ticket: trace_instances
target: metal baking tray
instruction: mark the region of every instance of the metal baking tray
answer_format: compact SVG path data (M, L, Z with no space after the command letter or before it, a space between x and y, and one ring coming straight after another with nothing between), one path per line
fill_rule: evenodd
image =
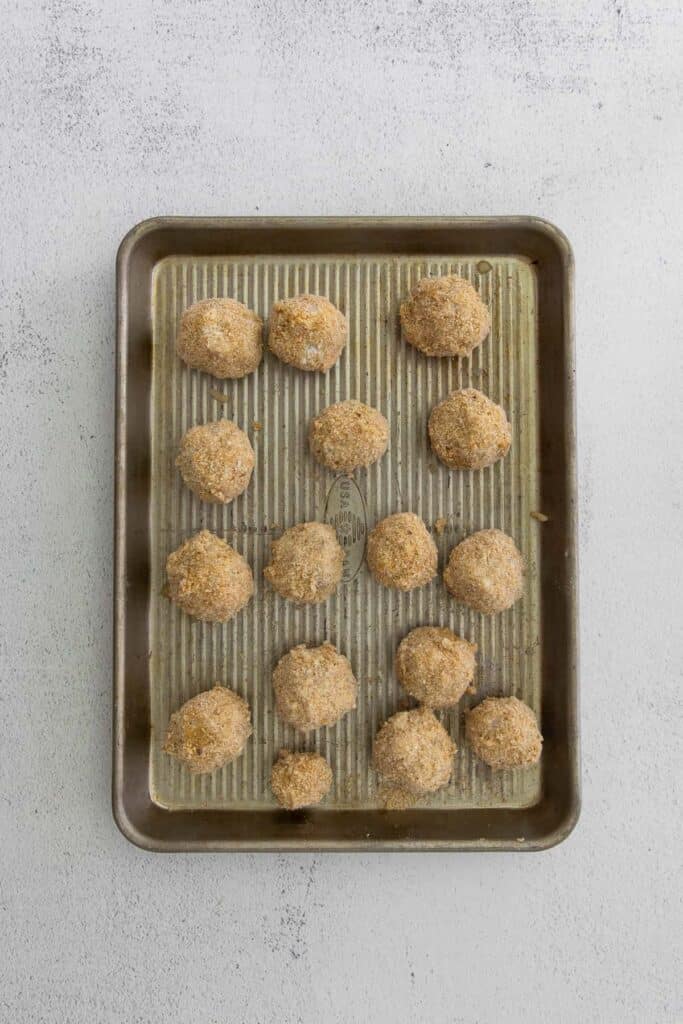
M562 841L575 825L579 807L576 651L576 526L572 256L567 240L555 227L536 218L151 219L135 227L121 243L117 265L118 320L114 726L113 806L117 824L131 841L149 850L538 850ZM392 656L400 639L416 624L445 624L479 645L478 693L440 716L459 747L450 786L411 810L385 811L369 761L373 735L385 717L408 704L395 679ZM206 296L235 296L266 318L274 301L301 292L324 293L348 315L351 339L340 361L327 375L300 373L267 353L258 371L242 380L221 382L186 367L174 354L175 333L183 308ZM409 595L384 589L372 580L363 561L366 534L377 520L399 509L417 512L435 534L442 566L453 543L475 530L496 525L514 536L528 567L524 597L508 612L488 619L449 599L440 578ZM166 555L201 526L227 538L252 564L258 591L249 606L228 624L199 623L185 616L161 595ZM331 639L350 659L360 683L358 708L335 727L301 737L274 715L270 673L276 660L294 644ZM468 360L428 359L401 340L398 304L421 275L456 272L472 280L492 310L492 334ZM246 696L252 708L254 733L242 758L211 776L193 777L159 749L170 714L185 700L219 680ZM482 472L451 472L435 460L427 441L426 421L431 406L458 386L476 386L506 408L513 427L513 446L507 458ZM296 607L280 599L261 580L271 541L294 523L314 519L333 521L347 553L343 584L335 597L323 606ZM190 425L228 415L249 433L256 451L256 469L248 491L225 508L203 504L183 485L173 463L177 443ZM462 711L488 694L513 694L532 704L546 738L540 767L524 772L494 772L472 757L463 736ZM308 420L324 406L353 397L380 408L391 424L389 455L352 479L336 478L312 460L305 444ZM293 814L277 809L267 784L272 763L280 746L320 751L331 760L334 787L322 806Z

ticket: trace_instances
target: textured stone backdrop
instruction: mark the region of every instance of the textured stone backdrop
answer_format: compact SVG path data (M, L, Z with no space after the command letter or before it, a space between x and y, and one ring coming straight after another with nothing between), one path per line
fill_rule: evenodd
M681 733L681 311L680 211L683 20L675 0L482 0L475 2L143 0L0 0L3 59L0 63L0 802L0 1019L19 1024L74 1022L416 1022L673 1022L683 1019L677 940L681 761L674 746ZM557 223L571 238L576 258L581 520L581 611L584 810L577 831L565 845L536 856L150 856L135 850L117 833L109 811L113 461L114 257L118 242L133 222L160 214L539 214Z

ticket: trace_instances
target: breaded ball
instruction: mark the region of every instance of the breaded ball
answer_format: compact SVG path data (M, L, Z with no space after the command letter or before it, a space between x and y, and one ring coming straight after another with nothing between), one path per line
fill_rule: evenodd
M254 592L254 582L251 570L245 559L223 540L207 530L201 530L168 556L166 564L167 582L165 590L166 595L189 615L204 621L228 621L249 602Z
M279 301L273 307L270 318L268 342L271 351L281 360L302 370L325 372L338 360L347 340L348 330L346 318L326 297L313 295L301 295Z
M437 548L422 519L412 513L398 513L389 516L378 523L369 535L367 549L367 563L374 577L385 586L407 591L425 585L431 581L436 574L438 557Z
M177 354L189 366L203 371L221 379L243 377L257 369L262 357L262 343L263 321L255 312L236 300L224 298L202 300L189 307L182 315L176 343Z
M249 704L232 690L217 684L210 690L201 693L189 700L171 716L163 747L164 752L181 761L193 773L210 773L235 759L241 754L252 731Z
M450 468L475 470L487 467L506 455L511 445L511 429L504 410L478 390L470 388L454 391L433 409L429 418L428 428L431 444L437 456Z
M412 290L410 299L401 304L400 313L404 337L411 344L428 356L467 356L487 337L490 327L489 311L477 292L469 282L455 274L434 278L426 277L421 279Z
M451 707L457 704L474 679L477 645L460 638L448 628L426 626L413 629L399 644L396 659L396 670L399 681L409 694L426 706L434 708Z
M255 462L254 451L247 435L230 420L223 419L191 428L181 440L176 463L187 486L203 501L227 503L245 491L249 484Z
M486 529L469 536L452 549L443 577L446 587L456 600L483 614L492 614L509 609L522 595L524 568L522 556L511 537L497 529Z
M389 438L389 428L386 418L377 410L353 399L332 405L325 409L311 422L309 430L309 441L312 453L317 460L330 469L342 473L350 473L359 468L368 466L377 461L387 450Z
M277 762L273 765L271 773L271 788L279 804L288 811L320 803L330 790L333 779L332 770L324 757L315 753L295 753L285 750L280 750Z
M273 672L273 683L277 713L283 721L302 731L306 731L334 724L345 714L356 707L358 684L348 660L331 643L325 643L320 646L310 648L303 644L293 648L279 660Z
M385 780L417 796L433 793L447 784L451 777L456 746L447 732L429 708L421 707L414 710L399 712L385 722L376 735L373 748L373 766Z
M272 543L270 563L264 570L264 576L273 588L283 597L302 604L324 602L335 592L341 579L344 553L338 542L334 527L316 521L296 525L287 530L280 539Z
M538 762L541 755L543 738L539 730L534 712L528 705L514 697L486 699L466 715L466 737L476 755L493 769L509 769L529 766Z

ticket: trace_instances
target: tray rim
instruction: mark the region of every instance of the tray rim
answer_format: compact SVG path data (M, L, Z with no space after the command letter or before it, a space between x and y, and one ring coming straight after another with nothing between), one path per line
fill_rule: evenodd
M575 352L574 329L574 259L570 243L564 233L552 223L536 216L436 217L389 216L369 217L222 217L162 216L145 219L133 226L122 239L116 257L116 339L114 589L112 813L118 829L132 844L148 852L382 852L386 851L523 852L546 850L567 839L580 817L580 758L578 668L578 573L577 528ZM141 242L154 233L174 228L182 230L239 231L284 229L297 231L319 229L393 230L528 231L550 243L561 260L563 292L562 338L565 369L563 381L567 411L564 453L564 481L570 506L567 511L566 552L568 617L566 642L568 731L568 806L559 821L538 837L513 841L482 836L478 838L325 838L288 835L275 840L224 836L220 838L168 838L137 826L124 789L125 687L127 504L127 364L129 333L129 303L128 272ZM153 805L159 814L171 814L177 819L190 820L198 811L164 811ZM336 815L359 815L356 810L330 812ZM512 811L493 810L480 814L516 814ZM475 812L454 810L442 813L458 815ZM397 821L407 812L391 812ZM236 812L226 811L210 813L227 816ZM250 816L264 812L244 811Z

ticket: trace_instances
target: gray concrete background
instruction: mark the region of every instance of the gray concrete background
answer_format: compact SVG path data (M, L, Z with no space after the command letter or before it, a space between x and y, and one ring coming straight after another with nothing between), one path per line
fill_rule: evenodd
M182 0L0 0L3 59L0 63L0 425L0 836L0 1020L14 1022L413 1022L671 1022L683 1020L679 949L680 857L675 839L680 820L681 552L681 61L683 25L678 2L628 0L565 2L345 2ZM584 810L575 835L553 852L530 856L151 856L134 849L117 833L109 811L114 363L114 254L122 234L141 218L161 214L539 214L561 225L575 246L577 302Z

